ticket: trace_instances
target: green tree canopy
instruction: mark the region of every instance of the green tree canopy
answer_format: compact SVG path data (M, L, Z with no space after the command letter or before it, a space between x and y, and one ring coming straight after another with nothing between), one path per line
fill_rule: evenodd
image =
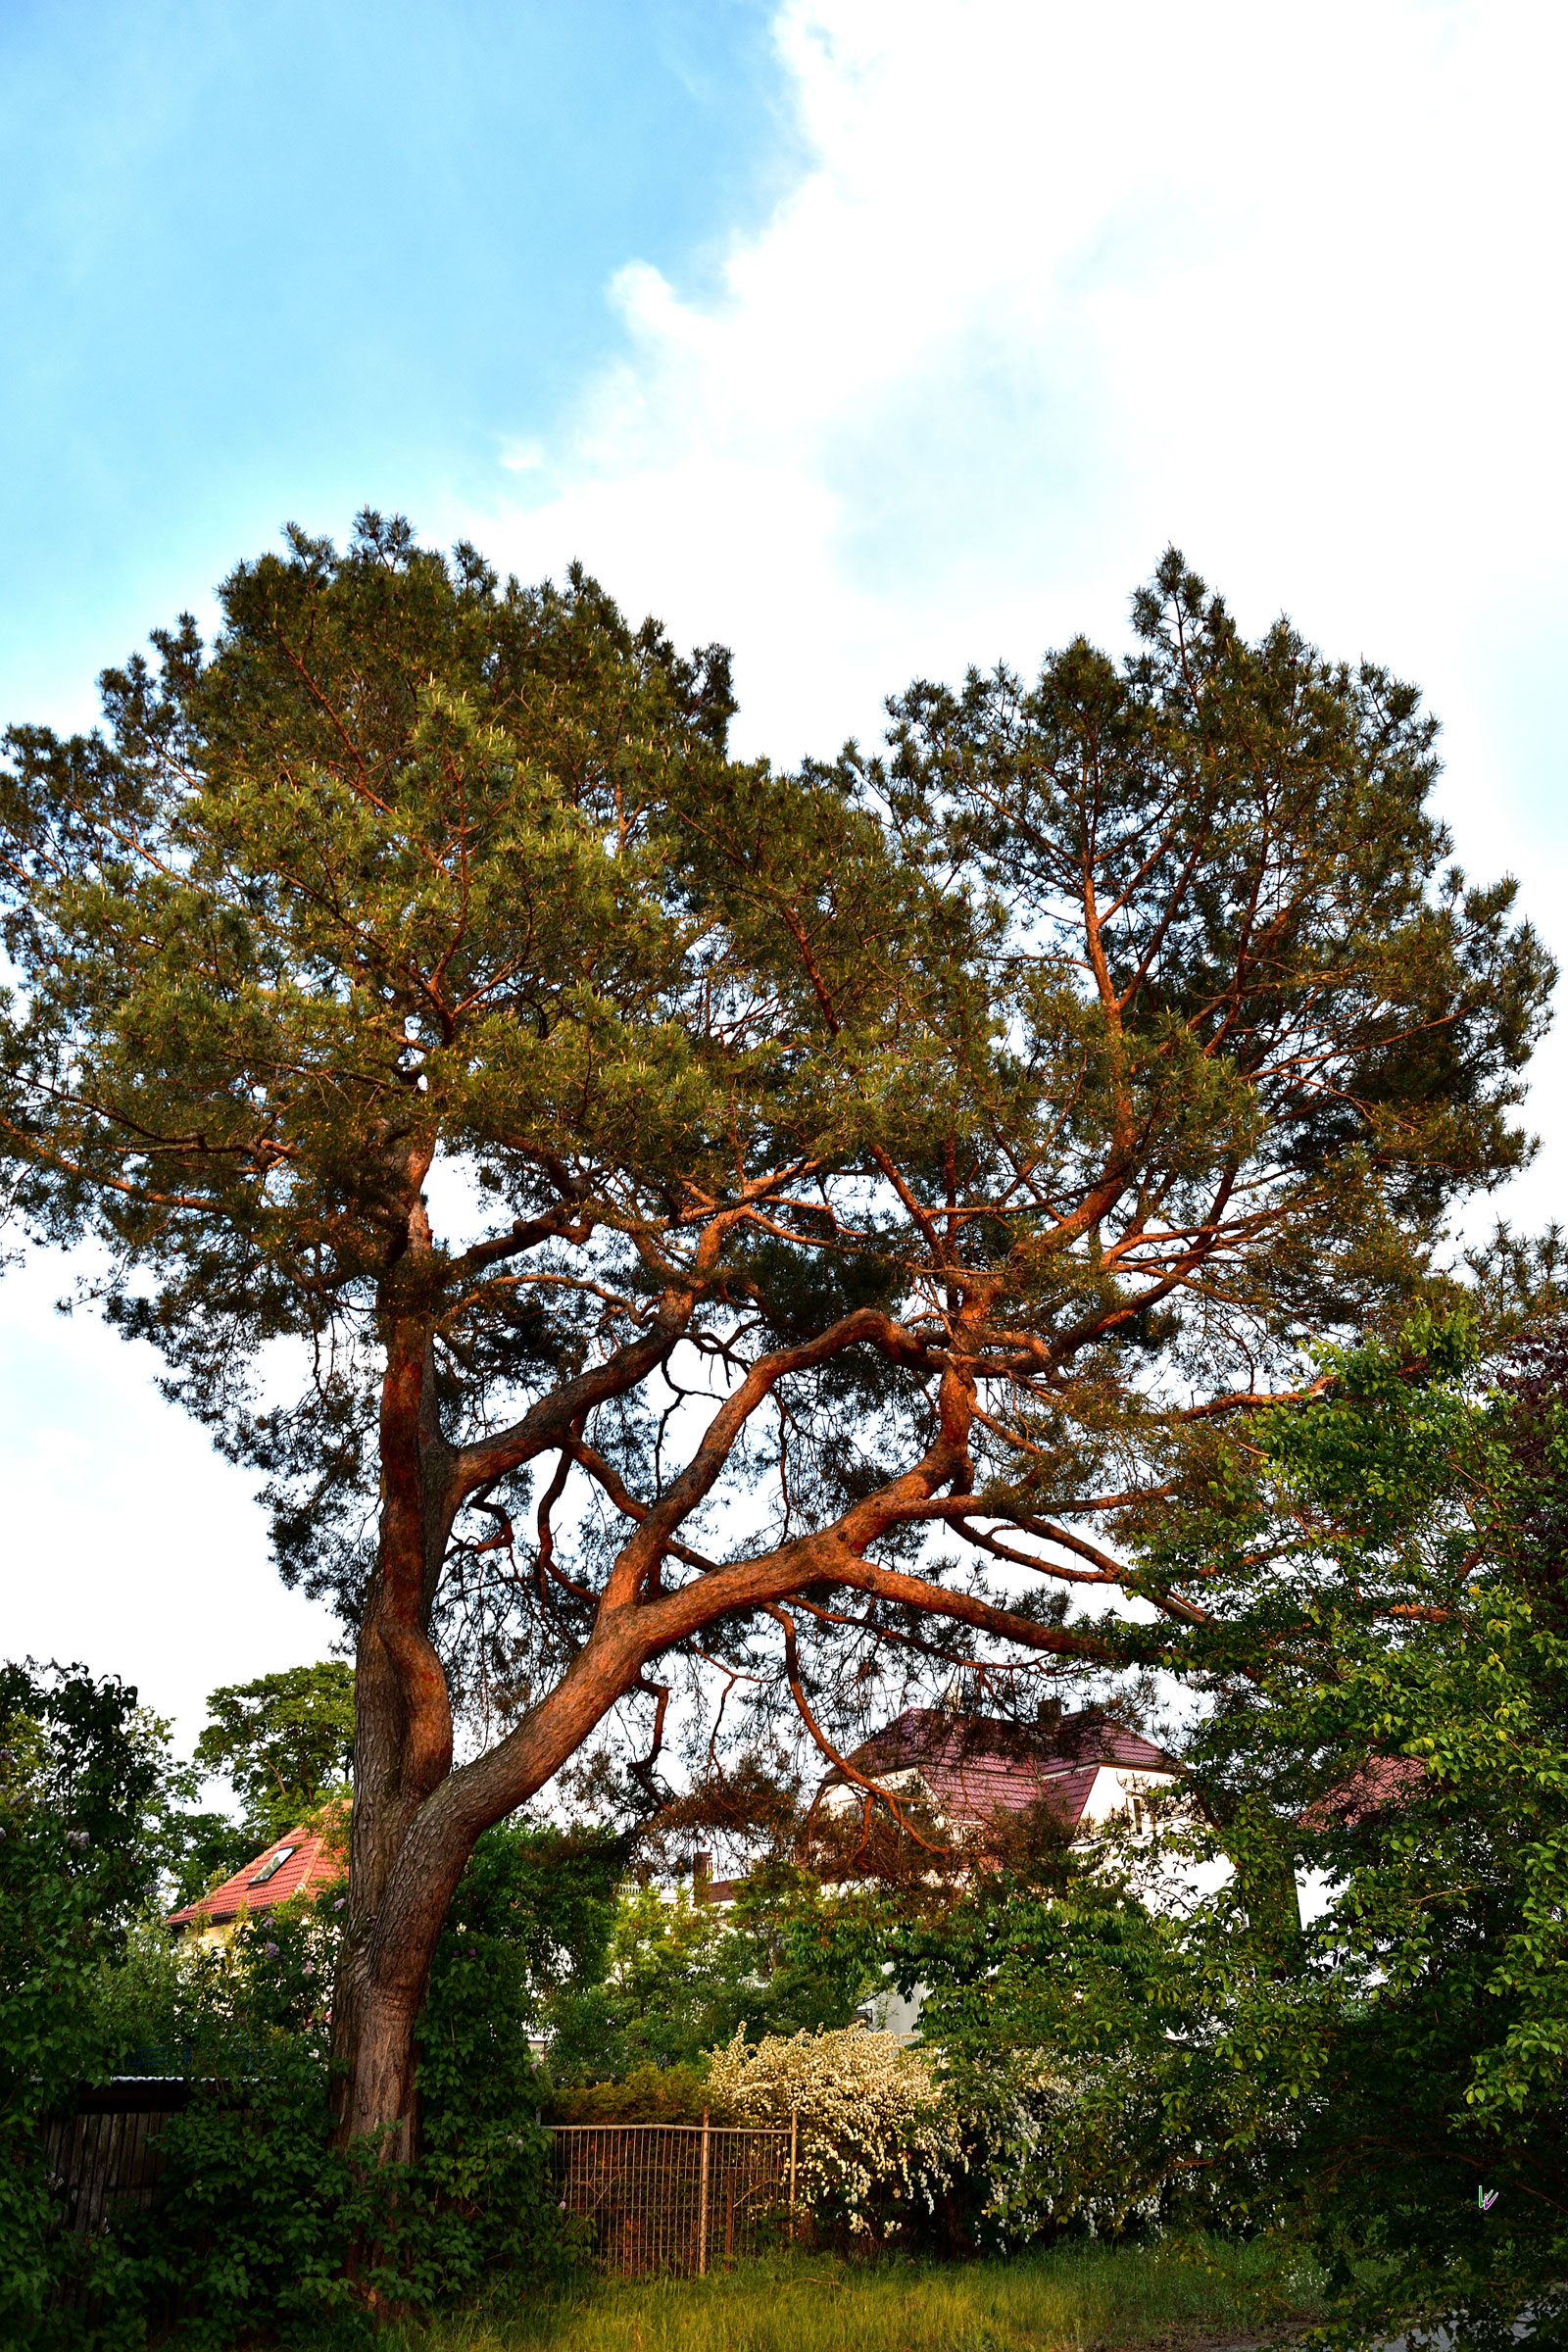
M187 618L103 684L107 731L72 740L16 727L0 788L6 945L20 979L0 1027L0 1119L21 1212L41 1239L102 1243L109 1313L164 1351L170 1389L267 1478L283 1571L334 1595L359 1632L351 1922L334 2012L356 2131L414 2112L414 2029L443 1913L477 1834L539 1788L619 1705L650 1723L652 1772L674 1674L714 1661L744 1697L787 1689L820 1739L913 1673L974 1650L1001 1689L1018 1667L1110 1657L1066 1599L1122 1577L1116 1538L1201 1465L1218 1425L1296 1374L1301 1338L1376 1324L1427 1291L1449 1204L1519 1165L1518 1073L1543 1023L1551 971L1502 885L1470 888L1425 804L1436 770L1433 722L1386 671L1327 661L1283 622L1253 645L1174 553L1134 606L1137 651L1122 663L1075 640L1027 687L1004 671L897 701L888 754L785 774L728 759L729 664L715 648L686 659L575 571L564 590L502 585L470 548L445 563L371 514L345 555L305 535L230 576L210 650ZM473 1690L498 1738L454 1770L453 1697ZM291 1401L264 1401L262 1365L300 1372Z
M207 1698L208 1719L195 1747L195 1762L207 1770L226 1776L244 1807L247 1832L261 1844L299 1825L329 1796L347 1788L352 1768L354 1729L354 1675L346 1662L329 1660L258 1677L248 1683L217 1689Z
M1129 1654L1156 1655L1210 1698L1189 1753L1190 1790L1208 1823L1167 1829L1165 1847L1218 1844L1237 1867L1215 1893L1144 1913L1079 1887L1043 1903L1019 1886L981 1887L949 1933L910 1938L902 1969L934 1984L930 2025L958 2058L982 2070L1005 2049L1046 2050L1079 2087L1040 2139L1036 2195L1122 2212L1149 2195L1195 2220L1274 2219L1316 2238L1365 2330L1458 2315L1476 2341L1499 2340L1528 2306L1539 2342L1560 2342L1568 2201L1568 1618L1563 1586L1568 1495L1568 1350L1560 1333L1523 1347L1501 1380L1485 1381L1466 1320L1418 1318L1404 1336L1325 1356L1321 1392L1233 1429L1209 1484L1149 1547L1143 1591L1201 1592L1201 1616L1126 1633ZM1294 1869L1312 1896L1305 1927L1283 1928L1277 1889ZM1158 1886L1170 1860L1130 1850L1121 1856L1134 1889Z
M170 1761L170 1725L140 1705L137 1690L117 1676L96 1677L81 1663L66 1666L29 1660L0 1663L0 1802L5 1808L7 1844L42 1842L90 1891L91 1907L106 1928L121 1932L156 1892L162 1871L169 1865L175 1807L190 1792L189 1778Z

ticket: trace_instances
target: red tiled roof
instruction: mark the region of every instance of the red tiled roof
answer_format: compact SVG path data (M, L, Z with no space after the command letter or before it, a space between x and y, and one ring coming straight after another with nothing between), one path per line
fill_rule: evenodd
M855 1749L848 1760L868 1778L880 1780L897 1773L917 1770L935 1809L952 1822L984 1823L1000 1811L1018 1812L1046 1798L1069 1827L1076 1827L1102 1765L1169 1776L1181 1767L1162 1750L1097 1707L1061 1718L1055 1725L1027 1726L1001 1719L911 1708ZM823 1786L844 1780L834 1772Z
M254 1917L308 1889L318 1891L346 1876L340 1831L330 1826L317 1829L299 1828L274 1841L213 1891L170 1915L166 1924L174 1929L221 1925L231 1922L243 1907ZM290 1851L279 1867L260 1885L252 1884L266 1866L286 1848Z
M1314 1832L1340 1827L1354 1827L1401 1805L1425 1777L1428 1769L1420 1758L1372 1756L1348 1779L1325 1793L1298 1817L1299 1827Z

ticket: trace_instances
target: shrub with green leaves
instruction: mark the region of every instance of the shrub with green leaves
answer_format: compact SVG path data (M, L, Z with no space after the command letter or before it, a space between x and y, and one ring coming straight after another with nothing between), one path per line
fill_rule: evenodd
M1124 1632L1128 1659L1173 1667L1212 1700L1189 1749L1188 1812L1098 1868L982 1873L952 1905L902 1928L892 1946L902 1982L929 1986L922 2024L973 2127L970 2159L986 2188L978 2222L1015 2235L1048 2219L1114 2228L1143 2212L1221 2229L1296 2228L1331 2267L1348 2324L1387 2332L1423 2314L1485 2341L1528 2309L1543 2342L1562 2324L1561 2285L1568 2265L1568 1345L1543 1342L1503 1378L1484 1379L1466 1325L1421 1319L1404 1338L1324 1357L1320 1392L1256 1418L1215 1460L1206 1490L1166 1514L1145 1556L1150 1596L1201 1592L1202 1615ZM1177 1869L1205 1856L1229 1861L1226 1883L1171 1899ZM1319 1907L1302 1927L1291 1884L1299 1869Z
M55 2236L43 2130L51 2114L71 2109L79 2084L107 2073L113 2054L91 1998L108 1934L96 1912L92 1878L73 1867L76 1858L60 1822L28 1817L0 1785L0 2341L22 2343L42 2324L52 2293L74 2267L75 2248ZM17 1734L7 1735L14 1755Z
M136 1690L114 1677L96 1679L82 1667L38 1666L32 1661L0 1664L0 2329L10 2342L44 2325L50 2297L80 2250L53 2233L44 2139L48 2119L73 2107L80 2084L106 2076L130 2036L96 1997L105 1967L121 1953L128 1927L154 1890L177 1841L176 1804L185 1781L168 1759L168 1727L139 1706Z
M358 2341L389 2311L428 2312L477 2295L526 2291L569 2267L569 2241L548 2184L548 2139L534 2119L548 2091L528 2040L546 1995L580 1956L592 1968L607 1939L619 1851L598 1833L564 1833L514 1825L479 1842L438 1949L421 2029L421 2142L412 2167L382 2167L371 2149L350 2155L334 2145L329 2009L343 1895L300 1896L238 1928L226 1944L174 1948L139 1934L111 1968L83 1942L76 2008L92 2046L136 2043L192 2080L191 2103L161 2130L166 2168L157 2204L91 2249L92 2304L76 2332L110 2329L104 2345L140 2345L172 2324L177 2343L228 2352L239 2314L266 2338L303 2344ZM50 2273L31 2289L29 2325L44 2326ZM59 2083L65 2099L81 2074L79 2041Z
M692 1901L681 1889L671 1897L651 1886L622 1888L600 1972L580 1968L547 2002L551 2073L562 2085L624 2077L641 2069L700 2067L710 2049L729 2041L742 2024L772 2034L847 2026L878 1978L882 1920L875 1895L832 1893L805 1869L776 1861L763 1864L723 1907Z

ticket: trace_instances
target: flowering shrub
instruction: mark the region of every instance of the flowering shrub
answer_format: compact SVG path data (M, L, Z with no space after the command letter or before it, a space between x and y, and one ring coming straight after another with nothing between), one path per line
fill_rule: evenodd
M1006 2251L1025 2246L1053 2226L1072 2219L1095 2233L1117 2234L1135 2218L1152 2222L1159 2212L1159 2165L1168 2131L1157 2071L1124 2050L1105 2056L1058 2048L950 2052L945 2093L963 2120L966 2179L958 2226L966 2240L986 2251Z
M925 2055L900 2045L896 2036L854 2028L766 2037L755 2046L744 2041L744 2029L710 2060L710 2082L713 2101L744 2121L784 2126L799 2117L799 2194L820 2224L839 2225L855 2236L885 2236L903 2228L917 2207L929 2215L953 2178L961 2150L960 2126Z

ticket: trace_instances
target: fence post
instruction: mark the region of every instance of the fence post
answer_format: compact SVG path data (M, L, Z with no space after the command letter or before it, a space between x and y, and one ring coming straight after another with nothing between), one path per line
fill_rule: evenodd
M703 2112L700 2174L700 2209L698 2254L698 2276L706 2276L708 2267L709 2185L710 2178L710 2111L706 2106Z
M790 2218L790 2233L793 2238L796 2232L798 2117L799 2111L797 2107L792 2110L790 2136L788 2205Z

